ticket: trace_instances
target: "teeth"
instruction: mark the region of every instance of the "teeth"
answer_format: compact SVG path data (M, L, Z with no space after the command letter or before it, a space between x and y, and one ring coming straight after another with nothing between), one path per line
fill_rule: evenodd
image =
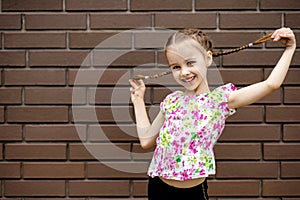
M194 78L194 76L188 79L182 79L183 82L189 82L193 80Z

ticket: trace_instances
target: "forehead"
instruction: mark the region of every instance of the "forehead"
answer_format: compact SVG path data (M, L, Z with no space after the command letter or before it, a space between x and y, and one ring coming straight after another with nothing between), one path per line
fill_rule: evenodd
M203 59L206 51L200 44L195 41L191 39L192 40L187 40L179 43L173 44L166 49L166 55L169 62L174 61L172 62L179 60L187 60L191 58Z

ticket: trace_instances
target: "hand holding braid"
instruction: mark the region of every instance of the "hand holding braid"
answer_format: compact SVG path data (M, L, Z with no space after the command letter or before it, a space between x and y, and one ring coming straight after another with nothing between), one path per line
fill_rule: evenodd
M205 35L205 33L198 29L184 29L179 31L179 33L181 33L191 38L196 41L208 51L212 51L212 43L210 39ZM217 52L213 52L212 55L213 57L217 57L222 55L226 55L240 51L246 49L255 45L260 44L272 39L272 37L273 33L269 33L263 37L253 42L234 49L226 50ZM171 73L173 73L169 70L164 72L153 75L148 76L142 75L136 75L136 76L132 78L132 80L147 79L153 79L170 74ZM176 33L169 38L169 39L166 46L170 45L176 38Z

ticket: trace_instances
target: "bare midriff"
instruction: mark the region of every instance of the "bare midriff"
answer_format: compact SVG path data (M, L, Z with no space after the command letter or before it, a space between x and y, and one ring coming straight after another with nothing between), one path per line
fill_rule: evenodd
M167 179L160 177L159 177L162 181L171 186L179 188L188 188L193 187L199 185L205 181L205 177L198 178L189 180L182 181L176 180Z

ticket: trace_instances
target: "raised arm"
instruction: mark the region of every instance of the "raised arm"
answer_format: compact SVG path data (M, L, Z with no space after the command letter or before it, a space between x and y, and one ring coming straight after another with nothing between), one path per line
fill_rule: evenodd
M160 111L154 120L151 124L146 111L144 100L145 86L143 81L141 80L130 80L131 87L130 92L131 90L131 99L134 105L134 109L136 120L137 131L141 146L145 149L149 148L155 145L155 141L158 135L159 131L162 126L164 122L164 116Z
M280 87L284 80L288 71L294 52L296 48L296 42L295 37L293 31L289 28L282 28L277 30L272 34L273 41L279 41L283 43L286 47L281 57L276 65L267 79L261 82L245 87L235 91L230 94L228 104L230 108L238 108L244 106L246 106L258 101L264 97L271 93Z

